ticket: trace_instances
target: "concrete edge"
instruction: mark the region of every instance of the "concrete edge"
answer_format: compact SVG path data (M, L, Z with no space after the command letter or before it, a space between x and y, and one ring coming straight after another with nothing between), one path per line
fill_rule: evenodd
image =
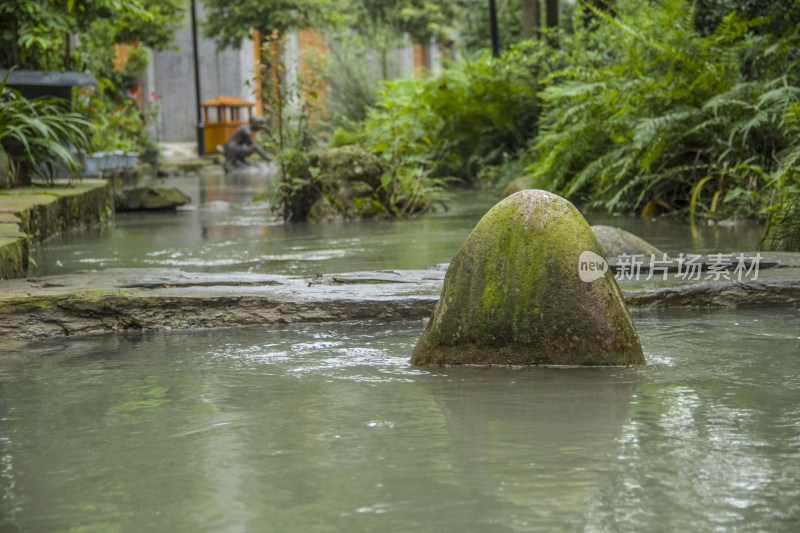
M109 184L106 180L86 179L73 189L60 190L61 194L53 194L53 190L45 188L30 188L31 193L23 196L30 197L41 196L41 201L33 201L32 205L19 210L12 206L24 193L0 195L0 211L3 215L0 230L0 279L26 278L28 270L30 243L76 228L85 227L108 218L113 212L113 203Z

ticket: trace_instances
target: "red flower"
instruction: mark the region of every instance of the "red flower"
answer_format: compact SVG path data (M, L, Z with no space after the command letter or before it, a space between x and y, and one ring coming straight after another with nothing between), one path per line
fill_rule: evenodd
M128 89L128 92L129 96L135 96L136 92L136 90L134 89Z
M157 101L158 99L158 97L155 91L151 92L151 97L153 101Z

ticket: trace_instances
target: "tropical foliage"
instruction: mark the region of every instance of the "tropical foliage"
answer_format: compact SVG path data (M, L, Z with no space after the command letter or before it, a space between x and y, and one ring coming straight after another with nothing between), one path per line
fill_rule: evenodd
M530 183L559 193L587 206L618 212L634 212L649 216L666 213L719 218L742 215L771 218L764 245L771 248L797 248L797 230L800 148L798 113L800 102L800 0L781 0L768 4L741 0L721 0L693 3L683 0L638 1L618 0L613 3L581 2L569 30L543 30L543 38L515 44L497 61L483 55L448 67L439 77L392 82L377 96L362 122L338 131L334 139L340 143L356 141L385 158L401 176L411 170L432 177L454 177L462 181L512 178L525 166Z
M11 150L8 164L13 166L14 183L27 182L30 173L52 177L56 167L76 171L74 154L65 152L69 146L72 150L129 150L150 144L143 119L158 109L152 104L141 110L134 99L138 85L150 61L150 49L163 49L169 45L175 30L182 21L186 3L182 0L21 0L0 3L0 22L4 29L0 34L0 67L28 70L71 70L92 72L98 80L99 89L83 88L75 94L74 114L54 100L26 102L13 91L4 92L6 119L16 125L6 133L4 148ZM125 43L128 58L121 65L116 46ZM27 120L18 114L24 109L31 113ZM54 143L52 135L60 136L64 144ZM74 128L82 130L78 136Z
M366 37L367 41L374 41L378 33L384 33L388 30L392 35L401 37L407 35L413 43L427 43L433 40L441 44L452 42L455 18L460 10L456 3L446 0L398 0L391 2L380 0L335 0L334 4L341 15L335 22L340 26L353 30Z
M5 29L0 34L0 67L7 68L15 67L31 70L89 70L100 76L113 70L109 54L113 54L113 43L137 42L141 45L159 49L168 46L175 30L181 22L185 9L185 2L180 0L19 0L0 3L0 26ZM73 38L79 33L82 39Z
M521 149L536 132L538 101L535 95L537 79L532 68L538 58L535 45L529 44L514 48L497 61L485 53L473 60L465 60L444 70L440 76L387 82L363 122L337 134L338 143L358 141L367 149L381 154L390 164L411 168L424 168L431 176L457 179L463 181L475 181L483 167L501 162Z
M73 110L93 125L86 132L90 142L89 147L91 152L119 150L129 152L156 145L151 128L156 119L159 107L155 93L145 99L145 113L142 113L132 91L129 98L115 98L106 92L92 86L75 90L73 101Z
M735 12L728 14L712 33L703 38L695 32L690 6L682 0L667 0L654 4L618 2L616 16L594 10L604 25L589 37L609 42L602 61L590 53L569 67L549 75L540 94L545 103L540 122L540 134L533 141L528 155L533 162L529 168L535 182L571 197L613 211L640 211L649 216L659 211L680 211L712 217L740 214L784 213L796 187L800 139L796 134L796 115L800 101L800 80L797 75L799 34L796 28L787 34L759 33L771 18L744 19ZM582 47L588 36L577 33L568 47Z

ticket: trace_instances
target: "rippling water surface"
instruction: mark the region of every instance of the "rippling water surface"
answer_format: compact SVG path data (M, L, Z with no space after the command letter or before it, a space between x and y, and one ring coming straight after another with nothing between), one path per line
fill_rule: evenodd
M424 325L418 322L387 325L350 324L109 335L5 346L0 365L0 531L279 531L283 532L528 531L797 531L800 516L800 312L797 308L638 314L636 318L649 365L641 369L468 368L416 369L408 365L409 354Z
M0 532L135 532L448 532L606 531L611 532L798 531L800 511L800 311L789 307L739 310L664 312L634 316L649 365L640 369L473 368L415 369L407 361L424 324L350 324L124 334L0 345ZM447 262L495 198L486 193L462 192L451 211L403 221L281 225L264 205L249 200L266 189L266 180L254 174L228 178L212 173L168 181L194 198L190 208L170 213L122 213L105 226L48 240L34 249L38 276L117 267L179 268L197 272L256 272L297 275L377 269L416 269ZM672 222L589 215L590 222L623 226L670 253L755 251L762 228L746 224L695 228Z
M197 272L251 272L308 276L367 270L392 269L419 269L450 261L476 223L498 199L496 192L460 191L451 194L450 210L407 220L283 225L264 203L252 202L253 198L267 190L269 178L255 173L226 176L208 171L200 175L165 180L164 186L176 186L193 199L191 206L174 212L118 213L113 221L101 227L52 238L36 246L32 254L37 266L35 275L39 276L113 268L176 268ZM754 252L763 232L763 226L746 222L720 226L698 225L694 230L687 224L668 220L649 221L639 217L611 216L596 213L586 215L591 223L619 226L640 236L669 253Z

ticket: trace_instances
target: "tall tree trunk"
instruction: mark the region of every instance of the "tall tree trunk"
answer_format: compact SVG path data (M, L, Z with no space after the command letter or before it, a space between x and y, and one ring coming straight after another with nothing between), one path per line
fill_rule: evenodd
M558 0L546 0L546 23L547 27L557 27L559 22L558 5Z
M65 44L64 67L66 71L71 70L71 36L68 32L65 35Z
M538 38L540 25L540 5L539 0L521 0L521 18L520 23L521 29L520 33L523 40Z
M496 58L499 56L499 33L496 10L495 0L488 0L490 23L490 36L492 52L492 56Z
M13 37L11 41L11 46L8 52L10 59L10 64L6 66L6 68L17 67L21 68L22 66L20 49L18 44L19 26L16 19L12 19L10 31Z
M582 18L584 26L593 31L598 28L599 18L587 7L583 7L583 14ZM592 2L593 6L599 10L604 11L615 17L616 14L612 6L614 1L608 0L593 0Z

